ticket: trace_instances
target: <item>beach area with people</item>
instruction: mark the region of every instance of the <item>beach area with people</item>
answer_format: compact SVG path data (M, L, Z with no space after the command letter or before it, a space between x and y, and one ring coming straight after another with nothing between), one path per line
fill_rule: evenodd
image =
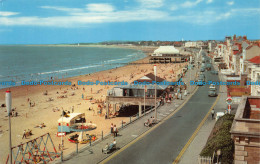
M94 82L98 81L107 82L119 82L126 81L128 84L139 78L140 78L149 73L154 73L153 64L149 64L149 56L157 47L129 47L125 47L140 50L147 54L146 58L133 62L137 64L130 64L125 66L107 70L84 75L61 79L55 81L65 82L67 81L71 82L71 85L62 85L58 86L52 85L30 85L18 86L7 89L7 88L0 90L0 105L5 103L5 91L10 89L12 93L12 108L13 110L11 119L12 129L12 145L15 146L33 139L46 133L50 134L55 146L58 151L58 147L61 142L61 138L57 137L58 127L58 119L61 117L62 111L73 113L85 113L86 122L96 124L97 128L86 133L91 135L93 134L100 138L102 133L105 135L110 133L111 124L120 127L122 122L130 121L128 117L115 117L108 119L105 118L106 109L105 102L108 90L116 86L114 85L78 85L78 81L90 81ZM6 109L4 106L0 108L0 163L5 162L8 155L8 133L8 119ZM168 81L175 81L187 63L172 63L170 64L157 64L157 76L165 79ZM68 141L69 137L73 134L69 134L64 137L64 153L65 155L75 150L75 144ZM112 115L116 115L113 111L111 106L110 110ZM85 144L79 144L80 148ZM24 136L25 131L28 135ZM117 110L119 110L119 106L117 106Z

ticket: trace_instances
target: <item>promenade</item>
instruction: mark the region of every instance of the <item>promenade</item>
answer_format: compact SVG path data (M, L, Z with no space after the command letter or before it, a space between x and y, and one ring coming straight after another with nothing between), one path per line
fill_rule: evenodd
M104 148L107 143L109 144L113 141L114 137L112 135L108 135L102 140L101 138L100 140L93 143L92 146L87 146L81 150L80 149L78 154L75 152L69 155L65 155L63 163L67 164L78 163L84 163L86 162L90 164L95 164L100 162L109 157L112 154L103 154L102 152L102 148ZM144 126L144 122L152 116L154 116L154 111L151 112L143 116L131 123L127 125L122 128L119 128L119 136L115 138L117 143L117 148L118 150L111 153L115 153L126 145L133 141L134 140L139 136L146 133L148 130L152 128L153 127L146 127ZM173 100L171 104L167 103L164 105L159 107L157 111L157 117L159 122L161 121L180 107L182 103L186 101L192 95L188 94L187 96L183 96L183 100L177 99L178 100ZM190 86L189 83L190 79L194 80L196 72L197 72L197 68L193 68L192 70L188 70L188 71L185 76L185 77L181 79L187 84L187 89L189 93L193 92L198 87L196 86ZM52 163L60 163L60 159L57 159L57 160ZM76 144L75 146L75 151L76 149Z

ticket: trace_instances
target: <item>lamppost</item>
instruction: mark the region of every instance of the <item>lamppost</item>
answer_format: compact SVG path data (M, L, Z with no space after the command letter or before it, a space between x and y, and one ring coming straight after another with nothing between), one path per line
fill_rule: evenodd
M6 91L6 104L8 116L9 124L9 160L10 158L9 163L12 164L12 149L11 134L11 117L10 119L11 111L11 103L12 105L11 91Z
M61 162L63 162L63 122L64 112L62 109L62 117L61 130Z
M154 65L154 69L155 79L155 121L157 121L157 102L156 104L157 98L157 88L156 75L157 71L156 73L156 65Z

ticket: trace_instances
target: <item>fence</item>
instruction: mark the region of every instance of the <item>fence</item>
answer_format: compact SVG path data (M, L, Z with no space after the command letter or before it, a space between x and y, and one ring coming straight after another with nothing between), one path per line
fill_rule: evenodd
M198 159L198 163L201 164L214 164L211 157L207 157L199 156Z

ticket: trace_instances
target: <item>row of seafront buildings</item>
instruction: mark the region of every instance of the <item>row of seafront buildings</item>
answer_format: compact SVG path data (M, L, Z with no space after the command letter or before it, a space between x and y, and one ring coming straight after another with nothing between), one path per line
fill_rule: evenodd
M219 71L225 75L225 81L237 81L241 83L241 86L228 86L228 94L234 98L238 103L240 100L242 95L260 96L260 85L257 83L260 82L260 41L252 41L248 40L246 36L238 36L234 35L233 37L227 36L223 42L209 41L208 46L209 52L215 63L217 63L219 67ZM248 81L253 82L252 85L248 85Z
M227 36L223 42L211 41L208 42L208 46L209 54L213 59L214 63L218 64L219 71L223 74L226 81L234 82L235 81L240 82L240 86L227 86L227 94L233 98L238 105L236 113L231 129L231 136L234 141L235 147L234 160L235 164L241 164L260 163L260 82L260 41L249 41L246 36L238 36L234 35L233 37ZM252 82L250 86L247 82L248 81Z
M148 106L155 106L158 102L164 98L169 98L170 92L173 92L173 89L176 88L177 84L171 85L173 84L167 84L167 82L171 82L175 83L179 81L183 77L183 73L187 72L187 67L181 69L179 74L175 78L168 81L151 73L147 74L140 78L135 80L138 84L131 83L127 85L118 86L113 88L114 89L109 90L106 98L107 106L106 113L109 118L110 113L109 108L109 104L111 104L114 112L116 112L117 105L122 106L138 106L138 115L140 116L144 113ZM154 51L151 55L149 59L149 64L156 64L179 63L188 62L190 59L190 54L186 52L185 53L181 51L173 46L161 46ZM161 85L156 85L157 92L155 94L155 86L150 83L155 82L153 81L164 83ZM157 100L155 103L155 97L156 96ZM146 85L146 82L150 84Z

